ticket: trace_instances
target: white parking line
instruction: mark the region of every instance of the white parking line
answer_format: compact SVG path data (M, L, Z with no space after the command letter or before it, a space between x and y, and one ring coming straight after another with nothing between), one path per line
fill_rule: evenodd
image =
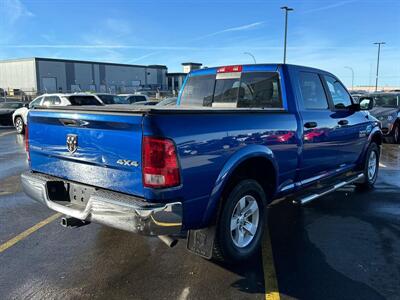
M10 132L6 132L0 133L0 137L1 137L14 133L14 131L8 131Z

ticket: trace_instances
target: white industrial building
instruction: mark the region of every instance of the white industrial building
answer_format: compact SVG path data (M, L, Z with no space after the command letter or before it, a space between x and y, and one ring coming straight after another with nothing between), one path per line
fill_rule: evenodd
M9 91L19 90L27 94L33 94L47 92L67 92L84 91L122 93L126 93L145 88L163 90L167 90L167 67L160 65L151 65L147 66L111 63L59 59L41 58L34 57L34 58L7 60L0 61L0 88Z

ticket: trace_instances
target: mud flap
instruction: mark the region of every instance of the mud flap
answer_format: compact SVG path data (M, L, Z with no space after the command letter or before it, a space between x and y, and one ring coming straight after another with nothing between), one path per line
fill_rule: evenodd
M197 230L189 230L188 234L187 243L187 249L191 252L207 259L211 259L212 257L214 243L215 235L215 226Z

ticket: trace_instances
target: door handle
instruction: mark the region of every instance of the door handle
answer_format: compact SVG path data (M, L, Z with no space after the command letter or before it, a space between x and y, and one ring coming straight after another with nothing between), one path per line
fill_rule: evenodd
M343 120L338 121L338 125L343 126L348 125L349 121L348 123L348 120L343 119Z
M310 128L314 128L318 126L317 122L306 122L304 125L304 127L310 129Z

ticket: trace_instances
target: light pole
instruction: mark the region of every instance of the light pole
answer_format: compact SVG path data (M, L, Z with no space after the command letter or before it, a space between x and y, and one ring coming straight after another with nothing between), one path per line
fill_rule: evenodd
M283 62L285 65L286 61L286 55L287 41L287 37L288 19L288 13L289 11L293 11L294 9L287 6L284 6L280 8L284 10L285 10L285 29L284 46L284 57Z
M343 68L349 69L352 73L352 82L351 87L352 85L352 90L354 90L354 72L353 68L349 67L350 66L346 66Z
M375 42L374 45L378 45L378 53L377 62L376 77L375 92L377 91L378 85L379 70L380 54L381 45L387 44L384 42Z
M254 55L252 53L248 52L244 52L243 54L251 56L254 62L254 64L256 64L256 60Z

